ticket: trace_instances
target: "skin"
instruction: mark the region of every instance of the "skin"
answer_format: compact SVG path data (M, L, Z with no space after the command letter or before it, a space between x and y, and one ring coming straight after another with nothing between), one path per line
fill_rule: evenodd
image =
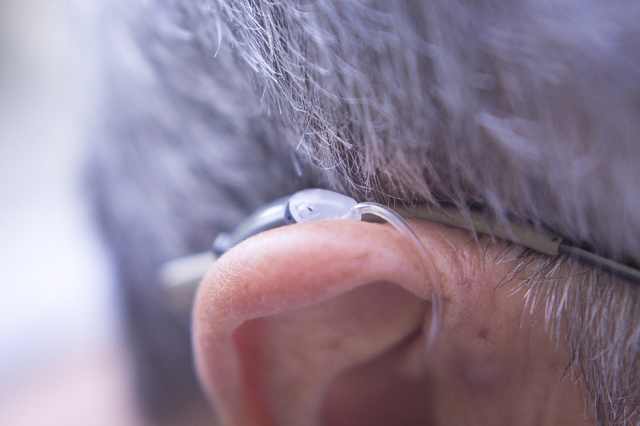
M196 298L193 320L193 336L198 374L222 426L287 425L592 425L586 412L582 390L565 372L570 360L559 344L545 334L545 323L537 313L525 315L523 298L517 294L509 297L510 286L500 284L513 265L497 255L500 247L481 240L478 244L466 232L426 222L412 222L427 253L426 258L389 225L340 220L293 225L263 233L244 242L223 256L204 278ZM441 293L441 316L435 341L428 338L433 315L434 291Z

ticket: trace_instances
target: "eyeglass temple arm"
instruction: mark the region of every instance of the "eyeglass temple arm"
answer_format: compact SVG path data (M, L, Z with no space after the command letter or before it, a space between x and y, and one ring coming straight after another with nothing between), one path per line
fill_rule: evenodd
M628 280L636 284L640 284L640 271L628 266L579 247L575 246L556 234L537 230L529 224L512 221L505 226L494 219L489 219L480 211L470 211L467 217L453 207L431 208L424 206L402 206L395 209L402 217L426 220L466 230L473 230L478 233L509 241L550 256L564 254L577 261Z

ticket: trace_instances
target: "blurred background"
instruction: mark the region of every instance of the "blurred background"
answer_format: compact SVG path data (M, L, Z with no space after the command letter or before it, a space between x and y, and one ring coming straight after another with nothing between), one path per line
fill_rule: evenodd
M79 69L81 54L69 28L73 23L64 4L51 0L0 0L0 426L51 425L116 425L128 423L131 398L126 371L126 356L122 348L112 276L107 256L91 219L82 177L87 148L83 137L91 92Z

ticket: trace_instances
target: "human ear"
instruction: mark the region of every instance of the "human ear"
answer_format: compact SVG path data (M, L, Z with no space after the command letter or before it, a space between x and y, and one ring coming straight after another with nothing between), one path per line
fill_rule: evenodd
M302 399L293 404L300 413L288 413L288 422L316 416L318 397L342 371L375 357L422 329L424 322L431 319L428 298L432 297L433 283L425 282L420 256L389 226L342 220L317 222L286 227L256 236L237 247L221 258L204 279L197 297L194 315L194 340L198 370L224 424L258 424L278 414L267 409L278 401L264 401L272 397ZM292 362L305 372L301 377L285 377Z
M431 407L432 400L451 411L475 417L486 405L486 412L502 414L514 407L539 407L533 403L515 404L515 399L547 385L546 379L537 385L533 382L551 372L551 383L556 384L561 376L565 358L558 359L543 330L527 324L521 329L522 300L508 297L496 285L504 276L507 266L485 261L487 254L466 233L437 225L420 227L419 235L436 272L425 276L424 258L390 226L337 219L294 225L262 233L242 243L223 256L204 278L196 299L193 318L193 338L198 374L222 425L421 424L444 415ZM445 304L440 333L432 349L426 342L433 311L431 303L436 287ZM467 395L466 411L456 409L461 395ZM495 425L502 417L486 417ZM490 405L483 393L493 392ZM510 412L508 418L525 419Z

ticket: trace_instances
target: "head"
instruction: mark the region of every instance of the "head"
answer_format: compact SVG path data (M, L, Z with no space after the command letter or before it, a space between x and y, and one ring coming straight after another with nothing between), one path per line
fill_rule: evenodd
M173 314L163 302L156 278L157 266L168 259L207 248L219 231L232 229L243 216L272 199L311 186L332 188L366 201L452 204L465 215L473 201L501 223L513 214L616 259L636 261L640 242L639 143L640 126L639 7L633 2L516 1L510 2L419 1L221 1L213 2L110 2L104 22L108 114L95 157L94 179L102 220L117 255L145 403L150 413L188 411L196 385L192 375L189 324ZM372 424L404 419L401 424L463 422L524 424L525 419L561 424L595 421L605 425L638 421L639 288L561 256L551 258L483 235L414 220L413 224L435 273L425 274L424 258L386 225L334 222L296 225L262 234L230 251L205 277L195 303L193 340L200 382L221 424ZM443 303L438 335L432 343L426 341L436 292Z

